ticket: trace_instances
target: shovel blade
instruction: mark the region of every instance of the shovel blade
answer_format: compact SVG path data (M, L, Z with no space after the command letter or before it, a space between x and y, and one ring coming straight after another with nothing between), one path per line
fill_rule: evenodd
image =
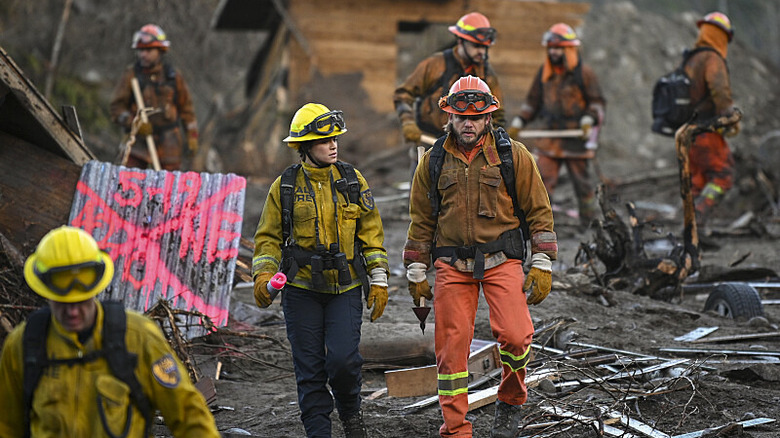
M425 322L429 313L430 313L431 307L424 307L413 307L412 309L416 316L420 322L420 327L424 335Z

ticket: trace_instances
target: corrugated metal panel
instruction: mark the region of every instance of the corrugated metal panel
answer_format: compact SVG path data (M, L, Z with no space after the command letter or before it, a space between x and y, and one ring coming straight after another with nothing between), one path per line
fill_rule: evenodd
M114 279L102 297L123 301L126 307L143 312L155 304L158 299L167 299L174 308L199 311L209 316L217 326L226 326L236 259L239 249L246 184L245 178L232 174L218 174L134 169L91 160L82 169L70 214L69 223L93 234L102 249L110 254L116 266ZM196 317L186 323L188 337L203 335Z

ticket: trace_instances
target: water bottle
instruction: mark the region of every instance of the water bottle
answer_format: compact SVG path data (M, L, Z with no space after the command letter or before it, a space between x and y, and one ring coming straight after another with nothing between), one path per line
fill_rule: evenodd
M286 275L281 272L277 272L269 281L267 284L267 289L269 293L271 302L276 296L282 290L286 283L287 279Z

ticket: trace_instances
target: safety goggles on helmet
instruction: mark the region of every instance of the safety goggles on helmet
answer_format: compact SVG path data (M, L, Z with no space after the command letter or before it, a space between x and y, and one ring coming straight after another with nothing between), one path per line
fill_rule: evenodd
M478 112L483 111L493 104L497 105L498 103L492 95L484 92L472 90L466 90L454 93L448 96L446 100L447 103L450 107L459 112L463 112L467 111L469 105L473 106L474 110Z
M487 27L483 28L479 28L472 30L468 30L461 28L460 31L474 38L479 42L483 44L489 45L495 40L496 34L496 29L491 27Z
M302 137L310 133L314 133L320 135L327 135L333 133L336 128L343 130L345 129L345 123L342 111L336 111L330 111L317 117L311 122L303 127L299 132L290 131L290 136L295 138Z
M61 296L65 296L78 287L82 291L89 291L96 287L102 280L106 267L104 262L100 261L90 261L90 262L51 268L45 271L41 271L36 264L33 267L33 272L43 284L53 292Z

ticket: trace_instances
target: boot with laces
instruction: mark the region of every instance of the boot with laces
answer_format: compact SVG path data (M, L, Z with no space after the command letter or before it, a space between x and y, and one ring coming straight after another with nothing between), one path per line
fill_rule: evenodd
M358 411L357 413L349 417L342 419L342 423L345 435L345 438L367 438L367 431L364 424L363 419L362 411Z
M520 406L511 405L507 403L497 400L495 406L495 413L493 426L490 437L493 438L513 438L516 436L521 418Z

